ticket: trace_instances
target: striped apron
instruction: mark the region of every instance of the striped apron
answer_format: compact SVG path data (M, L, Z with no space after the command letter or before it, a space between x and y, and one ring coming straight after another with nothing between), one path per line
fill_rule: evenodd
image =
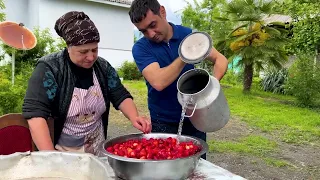
M102 93L100 86L94 71L93 72L93 79L94 85L87 89L74 88L74 89L66 120L59 140L55 148L60 151L83 152L88 153L97 154L98 146L101 142L105 140L104 135L104 131L102 121L102 115L106 110L105 102Z

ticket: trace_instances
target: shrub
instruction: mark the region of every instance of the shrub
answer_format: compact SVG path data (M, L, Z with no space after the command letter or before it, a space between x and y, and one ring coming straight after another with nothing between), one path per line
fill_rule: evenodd
M21 99L16 95L17 91L5 91L7 92L0 91L0 104L1 112L4 114L16 112L19 108L17 107L22 107L17 103L21 102ZM12 89L14 89L13 87Z
M254 76L252 80L252 86L251 84L252 88L259 89L260 90L261 89L260 85L262 80L260 77L256 76Z
M23 96L20 95L23 94L23 90L21 91L22 88L19 87L19 85L12 86L11 81L7 79L1 79L0 82L0 108L1 113L5 114L10 113L17 112L17 108L18 110L21 105L19 105L19 103L23 97Z
M280 70L274 69L269 69L269 70L265 72L265 75L261 82L261 87L264 91L268 91L274 93L285 94L285 84L287 80L288 76L288 72L287 69L284 68Z
M288 82L285 87L287 92L291 94L296 97L300 105L306 106L308 107L317 106L316 101L317 103L317 100L320 96L320 90L319 92L320 86L320 65L315 66L314 63L313 57L305 56L300 56L289 70L289 73Z
M25 51L21 50L18 51L4 44L0 44L0 48L4 51L0 55L3 58L5 54L11 55L14 50L16 54L15 84L13 86L11 83L11 78L12 74L11 65L3 66L0 67L0 114L7 113L21 112L21 108L28 83L28 80L30 77L37 59L50 53L58 51L62 49L66 46L65 42L60 38L56 39L52 37L49 28L42 30L36 27L33 31L37 39L37 45L33 49Z
M124 74L122 70L120 69L122 68L118 68L117 71L119 77L122 78L124 77Z
M122 76L124 80L140 80L142 78L142 74L141 73L134 62L125 61L122 65L118 70L118 73L120 77Z
M10 69L10 65L5 66L1 67L0 72L0 115L3 114L10 113L21 112L22 108L22 105L24 97L28 83L28 79L29 79L33 70L33 65L26 63L22 65L21 72L15 76L15 83L13 86L11 83L11 72L6 70Z
M234 72L230 70L229 69L221 80L221 83L225 83L229 85L237 85L241 84L241 80L239 83L239 76Z

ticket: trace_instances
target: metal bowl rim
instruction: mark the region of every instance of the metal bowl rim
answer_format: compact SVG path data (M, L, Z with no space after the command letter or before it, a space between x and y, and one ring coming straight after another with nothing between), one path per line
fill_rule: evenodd
M118 160L128 162L147 162L156 163L163 162L178 161L192 159L198 157L199 157L207 152L209 148L207 143L201 139L196 137L185 135L181 135L181 137L185 137L196 140L197 141L201 143L202 149L201 151L191 156L180 158L174 159L154 160L144 159L128 158L112 154L105 150L105 144L117 139L129 136L138 136L136 137L142 136L145 134L143 133L132 133L134 134L129 134L109 139L104 141L99 145L101 150L103 151L103 154L107 155L108 158L112 158ZM160 135L175 135L177 134L167 133L153 133L151 134ZM106 157L99 157L103 159Z

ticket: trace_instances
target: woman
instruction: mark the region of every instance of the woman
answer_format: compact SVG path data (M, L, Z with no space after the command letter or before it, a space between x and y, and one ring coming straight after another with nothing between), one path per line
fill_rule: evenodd
M97 154L97 145L106 139L110 101L116 109L119 110L130 120L134 127L145 133L149 133L151 130L150 120L144 117L139 116L135 105L130 94L121 83L116 71L107 61L98 56L98 44L100 40L99 33L94 24L87 15L82 12L71 11L62 16L56 22L55 27L56 33L65 40L68 47L60 52L54 53L41 58L38 62L36 67L30 79L23 106L23 115L28 121L33 140L39 150L79 151ZM49 117L53 117L54 121L54 141L52 142L46 121Z

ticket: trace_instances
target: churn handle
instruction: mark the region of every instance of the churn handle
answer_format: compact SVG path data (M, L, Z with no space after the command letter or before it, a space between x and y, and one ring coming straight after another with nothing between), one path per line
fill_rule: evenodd
M196 109L197 103L195 103L193 111L191 114L190 116L189 114L189 116L185 114L185 117L192 117Z

